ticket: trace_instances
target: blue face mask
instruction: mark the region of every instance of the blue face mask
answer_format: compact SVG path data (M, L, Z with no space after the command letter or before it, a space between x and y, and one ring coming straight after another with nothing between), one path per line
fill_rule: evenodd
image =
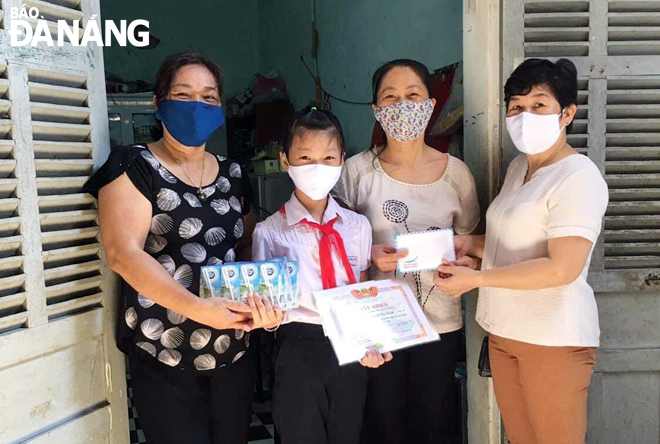
M162 121L168 132L180 143L186 146L195 147L202 147L215 131L225 124L225 120L222 107L209 104L203 102L171 100L167 99L160 102L156 118Z

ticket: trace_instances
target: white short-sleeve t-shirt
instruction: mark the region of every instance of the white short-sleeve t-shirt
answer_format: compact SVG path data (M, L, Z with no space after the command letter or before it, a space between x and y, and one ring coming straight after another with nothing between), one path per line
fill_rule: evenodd
M290 200L284 204L286 212L277 212L256 225L253 235L252 250L252 260L259 261L279 257L285 257L299 262L299 282L300 288L299 307L286 312L283 323L298 322L314 324L322 323L312 292L323 289L319 249L321 233L318 229L299 223L304 219L314 222L313 218L293 193ZM349 262L353 270L355 278L359 280L361 272L367 270L371 264L370 260L372 236L368 220L363 216L342 207L330 196L321 223L324 224L336 218L334 228L341 236ZM337 286L350 285L348 274L337 251L333 247L332 258Z
M595 244L601 231L602 222L608 203L608 188L599 170L591 160L581 155L572 155L536 171L528 183L523 183L528 167L527 156L521 155L510 164L501 192L487 209L487 227L482 269L486 270L548 256L548 239L575 236L587 239ZM480 288L476 319L485 330L498 336L532 344L548 346L598 346L600 333L597 308L593 291L587 282L589 259L577 280L567 285L539 290L514 290L495 288Z
M395 234L423 231L441 228L453 228L458 235L472 233L479 223L480 215L475 183L472 175L466 165L457 158L450 156L444 175L434 183L419 185L401 182L389 176L382 168L378 159L370 149L348 159L339 182L333 191L335 196L353 210L367 217L372 226L374 244L384 244L395 246ZM435 287L433 281L434 272L428 271L419 273L397 274L396 278L405 278L417 296L430 322L439 334L457 331L463 325L460 299L454 299ZM370 279L392 279L395 273L382 273L375 266L369 269Z

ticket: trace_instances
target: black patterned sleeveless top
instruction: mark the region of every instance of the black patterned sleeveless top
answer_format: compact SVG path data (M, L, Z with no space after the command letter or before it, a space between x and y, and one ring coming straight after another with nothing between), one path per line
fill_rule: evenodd
M244 234L244 215L249 212L253 194L247 176L238 164L221 156L216 156L220 169L215 181L202 189L207 199L198 198L198 189L179 180L157 160L145 145L135 145L114 149L107 161L86 183L85 190L96 197L101 188L125 173L140 192L152 203L152 214L150 231L143 249L160 263L179 284L198 296L201 266L235 261L237 243ZM215 369L238 361L245 353L249 345L249 335L242 330L216 330L200 324L161 306L136 291L122 279L117 344L124 353L151 357L166 366L181 368L193 368L200 371Z

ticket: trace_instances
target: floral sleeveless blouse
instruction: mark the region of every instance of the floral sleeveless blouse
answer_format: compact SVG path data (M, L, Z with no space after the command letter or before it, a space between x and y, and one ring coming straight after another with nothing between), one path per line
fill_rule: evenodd
M202 189L207 199L199 200L197 188L180 181L157 160L144 144L114 149L106 162L86 183L85 190L96 197L101 188L125 173L140 192L152 203L152 214L150 231L143 249L161 264L179 284L198 296L201 266L235 261L237 243L244 234L244 215L250 211L252 192L247 176L238 164L221 156L216 156L220 169L215 181ZM160 306L136 291L122 279L120 314L118 325L118 346L124 353L149 356L167 366L181 368L193 368L200 371L211 370L236 362L244 355L249 345L249 335L242 330L216 330L193 321L180 314Z

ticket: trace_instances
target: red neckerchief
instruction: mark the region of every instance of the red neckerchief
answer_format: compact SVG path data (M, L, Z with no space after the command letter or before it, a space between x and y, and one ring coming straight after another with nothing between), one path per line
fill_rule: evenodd
M357 282L352 268L348 259L343 240L340 234L334 227L337 217L323 225L303 219L300 223L310 226L320 231L322 235L319 247L321 271L321 275L324 289L329 289L337 287L336 278L332 257L332 249L333 247L340 257L348 275L349 283L353 284ZM282 205L279 211L286 215L285 205Z

